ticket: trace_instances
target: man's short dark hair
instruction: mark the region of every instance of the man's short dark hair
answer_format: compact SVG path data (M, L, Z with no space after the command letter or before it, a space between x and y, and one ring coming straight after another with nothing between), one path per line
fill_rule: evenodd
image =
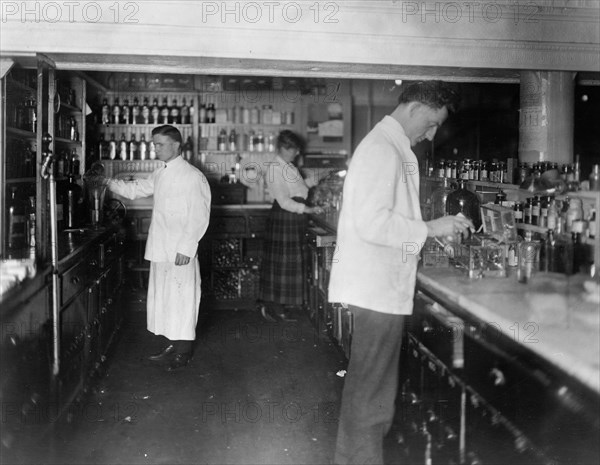
M182 144L182 137L180 131L176 127L169 125L164 125L156 127L152 130L152 136L157 135L162 135L170 137L173 140Z
M279 151L281 148L290 149L297 149L301 154L304 150L305 144L303 138L294 132L290 130L282 130L277 137L276 146Z
M430 81L422 81L411 83L404 89L399 97L399 104L406 104L412 102L418 102L437 110L444 107L450 112L456 111L459 101L458 93L448 84L442 81L436 80Z

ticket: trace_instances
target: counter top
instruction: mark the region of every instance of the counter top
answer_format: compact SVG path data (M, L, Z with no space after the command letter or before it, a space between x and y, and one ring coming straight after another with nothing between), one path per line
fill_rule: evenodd
M551 273L538 273L527 285L518 283L516 277L500 278L469 279L462 271L450 268L422 269L418 273L417 286L443 304L449 304L451 311L467 321L492 325L508 338L561 370L594 391L600 394L600 312L597 304L586 300L583 284L587 277L580 275L569 276Z
M248 203L246 204L225 204L211 205L211 210L234 210L238 209L245 210L250 210L255 209L264 210L271 209L272 205L271 203ZM137 203L133 202L129 202L126 206L127 210L150 210L154 207L151 202Z
M58 253L58 269L63 269L67 266L69 261L95 242L98 242L109 235L119 230L119 225L112 226L104 226L97 229L87 228L60 232L57 237Z

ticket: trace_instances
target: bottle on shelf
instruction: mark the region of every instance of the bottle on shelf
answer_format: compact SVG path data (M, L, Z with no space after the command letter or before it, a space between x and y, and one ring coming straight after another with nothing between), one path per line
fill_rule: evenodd
M199 115L199 123L202 124L207 123L207 113L206 106L203 102L200 106Z
M210 103L206 111L206 122L209 123L215 123L216 113L216 111L214 103Z
M588 237L592 239L596 238L597 230L596 209L591 209L590 214L590 216L588 220Z
M119 103L119 99L115 97L114 100L112 108L112 124L120 124L121 122L121 108Z
M56 159L56 174L58 178L65 176L68 172L69 171L65 168L67 156L66 156L64 151L59 153L58 152Z
M533 197L531 204L531 224L537 226L539 226L540 214L541 210L540 203L540 197L536 195L536 196Z
M37 128L37 103L35 97L31 97L27 100L26 111L26 125L23 129L28 130L26 131L36 132Z
M101 108L101 124L106 125L110 124L110 108L108 104L108 100L103 98L103 102Z
M6 207L6 247L11 250L17 249L22 247L26 237L25 234L25 206L21 199L17 196L17 187L12 185L10 195Z
M160 124L169 124L169 119L170 111L167 98L165 97L160 108Z
M29 144L24 144L23 162L24 164L24 177L36 177L36 170L35 155L30 148Z
M128 99L125 99L123 105L121 109L121 123L124 124L132 124L131 117L131 106L130 108Z
M192 160L193 156L193 142L191 136L189 136L183 145L182 149L182 153L185 160L190 161Z
M232 151L236 151L238 146L237 143L237 135L236 130L232 128L229 135L229 150Z
M71 153L70 168L70 174L75 177L78 177L80 174L80 159L79 154L78 154L76 149L72 149Z
M71 117L70 120L69 139L72 141L79 141L79 133L76 119L73 117Z
M590 191L600 191L600 165L596 164L595 164L589 177L589 187Z
M106 140L105 139L105 134L101 132L98 144L98 156L100 160L109 158L108 144Z
M27 242L29 249L29 258L34 259L36 258L36 247L37 243L36 236L36 199L34 195L28 196L27 221Z
M108 144L108 158L111 160L115 160L117 156L117 144L116 142L114 133L111 133L111 138Z
M190 100L189 111L189 117L188 124L192 124L194 120L195 110L193 99L191 102Z
M565 224L564 233L571 233L574 222L583 219L583 209L581 199L575 197L571 197L567 199L568 203L568 207L566 211L565 218Z
M141 124L150 124L150 108L148 103L148 99L146 96L143 101L143 104L141 110Z
M180 111L180 123L183 124L190 124L190 109L188 105L187 106L186 98L183 98L182 105Z
M226 151L227 149L227 134L225 129L221 129L218 135L217 140L217 147L219 151Z
M158 104L158 99L154 97L152 107L150 112L151 116L151 124L155 124L153 125L159 124L159 123L161 112L160 108Z
M169 115L169 123L172 124L180 124L180 107L179 107L176 99L173 99L172 104L170 108Z
M260 123L260 112L258 107L256 106L255 106L251 109L250 114L250 123L255 125Z
M518 254L518 268L517 272L518 280L521 283L527 284L533 276L540 268L540 254L541 244L532 240L532 232L527 231L523 242L519 243Z
M265 148L264 137L263 131L259 130L256 137L256 151L260 152L264 152Z
M241 110L242 116L242 123L245 124L249 124L250 122L250 110L246 107L242 107L242 112Z
M74 177L72 175L68 177L68 182L64 197L65 204L63 208L65 219L65 227L69 229L76 228L80 225L80 220L82 216L83 192L81 187L75 181Z
M129 146L129 160L133 160L137 159L138 155L138 144L136 140L135 134L131 133L131 138L128 144Z
M126 138L125 133L123 133L121 139L119 143L119 158L124 161L127 160L128 154L128 150Z
M523 223L524 221L524 211L523 202L515 202L513 208L515 220L516 223Z
M141 133L141 139L139 145L139 159L142 160L146 160L148 156L148 145L145 138L145 134Z
M135 125L141 123L140 115L141 111L139 104L139 100L136 96L133 101L133 105L131 108L131 124Z
M156 154L155 145L153 141L151 140L149 143L149 159L152 160L156 159Z

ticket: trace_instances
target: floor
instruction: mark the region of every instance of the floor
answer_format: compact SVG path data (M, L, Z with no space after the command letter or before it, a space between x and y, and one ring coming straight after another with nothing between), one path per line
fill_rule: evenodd
M144 298L130 294L123 307L126 320L105 371L83 404L69 411L68 422L58 423L40 440L14 457L15 463L79 464L332 464L343 378L337 375L347 364L342 351L326 336L319 336L305 313L299 310L293 314L297 321L268 323L255 311L206 311L201 314L194 357L189 366L174 372L146 360L147 355L159 351L162 343L145 329Z

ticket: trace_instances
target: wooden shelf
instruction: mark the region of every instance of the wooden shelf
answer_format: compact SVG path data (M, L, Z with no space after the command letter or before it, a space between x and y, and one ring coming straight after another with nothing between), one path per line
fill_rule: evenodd
M150 124L114 124L110 123L110 124L99 125L98 128L136 128L147 129L154 128L163 124L164 123ZM192 128L193 124L168 123L168 124L178 128Z
M216 122L214 123L199 123L199 126L204 127L231 127L235 128L237 127L260 128L268 128L272 129L279 128L288 128L295 127L295 124L278 124L256 123L240 123L224 122L220 123Z
M66 144L72 146L80 147L82 144L81 140L79 141L74 141L72 140L59 137L55 137L54 140L54 141L62 144Z
M31 139L35 138L37 134L34 132L7 126L6 129L8 134L16 136L23 137Z
M18 178L6 179L6 184L10 184L27 183L32 183L36 182L37 177L25 177L23 178Z
M34 89L20 82L10 78L7 81L8 86L14 87L20 90L34 94L37 94L37 89Z
M75 106L65 103L61 102L60 105L60 109L66 109L72 112L81 114L82 112L83 111L79 108Z

